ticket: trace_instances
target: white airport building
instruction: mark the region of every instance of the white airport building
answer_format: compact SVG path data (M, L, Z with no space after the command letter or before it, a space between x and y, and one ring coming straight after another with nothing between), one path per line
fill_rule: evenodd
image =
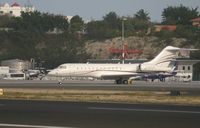
M17 59L13 59L11 60L7 60L1 61L0 72L0 79L11 80L25 80L26 78L26 76L25 71L29 69L31 65L32 64L28 61L21 60Z
M177 74L173 77L169 77L168 79L169 81L173 80L178 81L182 81L186 82L193 81L193 71L194 71L193 67L196 63L200 62L200 60L192 60L188 58L189 59L183 58L177 58L176 61L178 65L177 72Z
M35 7L31 5L32 4L26 6L22 6L19 4L15 2L16 3L11 4L11 5L7 3L1 4L0 7L0 15L7 15L16 17L20 17L22 12L33 12L35 11Z

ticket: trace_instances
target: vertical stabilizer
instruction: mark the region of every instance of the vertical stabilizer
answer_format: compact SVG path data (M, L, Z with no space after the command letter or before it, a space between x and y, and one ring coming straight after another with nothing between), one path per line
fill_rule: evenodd
M177 57L178 53L180 50L180 48L171 46L168 46L164 48L153 60L149 61L150 64L154 64L155 65L164 67L168 67L172 60Z

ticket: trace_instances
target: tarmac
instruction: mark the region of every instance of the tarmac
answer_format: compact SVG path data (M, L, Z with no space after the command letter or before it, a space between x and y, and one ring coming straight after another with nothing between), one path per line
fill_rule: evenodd
M8 127L9 128L15 127L26 128L103 128L101 127L110 128L134 128L132 127L141 128L170 128L189 128L187 127L194 128L199 127L200 123L200 106L168 105L144 104L109 103L97 103L81 102L51 101L23 100L6 100L0 99L0 127L4 128ZM114 81L90 81L86 80L80 81L72 80L74 81L64 81L61 85L56 81L42 81L38 80L24 81L20 81L4 80L0 82L0 88L14 88L37 89L56 89L60 88L64 89L81 90L109 90L132 91L170 91L174 90L183 91L187 91L193 94L200 94L200 82L190 82L186 83L180 82L168 82L164 83L160 82L146 82L136 81L131 85L120 85L114 84Z
M18 127L23 128L23 127L30 128L103 128L134 128L132 127L141 128L170 128L195 128L199 127L200 117L200 107L190 106L157 105L135 104L97 103L88 103L74 102L40 101L35 101L13 100L0 100L0 127L4 128L8 127L10 128L14 127Z
M197 94L200 94L200 81L190 82L152 82L138 81L134 81L134 83L130 85L118 85L113 82L115 81L105 80L99 80L95 81L85 80L74 80L62 81L62 84L58 84L58 81L42 80L17 80L19 81L13 80L1 80L0 83L0 88L45 88L54 89L61 88L62 86L63 89L84 90L110 90L129 91L185 91Z

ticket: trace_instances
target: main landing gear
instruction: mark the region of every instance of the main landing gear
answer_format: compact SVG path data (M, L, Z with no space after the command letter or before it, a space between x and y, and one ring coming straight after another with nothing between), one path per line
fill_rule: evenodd
M132 80L129 81L128 79L118 79L114 82L117 84L132 84Z

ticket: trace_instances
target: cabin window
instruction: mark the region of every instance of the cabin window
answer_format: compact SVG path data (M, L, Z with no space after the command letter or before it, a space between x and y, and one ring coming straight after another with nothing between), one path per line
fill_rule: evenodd
M185 70L185 66L184 65L182 69Z
M189 65L188 68L189 71L191 69Z

